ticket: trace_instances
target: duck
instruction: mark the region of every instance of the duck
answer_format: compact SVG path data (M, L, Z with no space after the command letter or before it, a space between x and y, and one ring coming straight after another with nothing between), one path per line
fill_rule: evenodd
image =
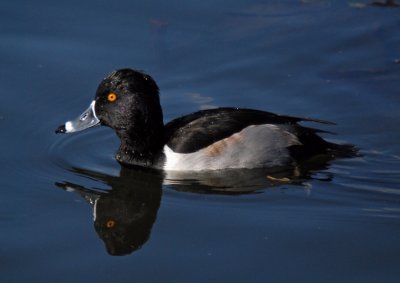
M317 155L339 156L352 151L351 147L330 142L319 136L326 131L300 125L300 121L331 125L335 123L319 119L281 115L261 110L232 107L225 107L202 110L177 118L164 124L158 86L153 78L142 71L125 68L113 71L100 82L93 101L81 115L56 128L55 132L65 134L78 132L96 126L103 125L112 128L120 140L120 146L114 158L123 166L137 166L166 171L196 171L234 169L248 169L284 166L305 160Z

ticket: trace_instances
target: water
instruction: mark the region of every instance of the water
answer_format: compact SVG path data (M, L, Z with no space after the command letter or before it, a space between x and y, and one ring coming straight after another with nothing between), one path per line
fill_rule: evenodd
M398 282L400 257L400 150L399 141L400 9L365 5L368 1L232 1L206 1L189 3L157 1L148 2L70 1L64 2L5 1L1 6L0 80L2 88L0 112L1 189L0 223L2 227L0 255L2 280L6 282L86 281L187 282L303 282ZM112 70L123 67L142 69L154 76L160 87L165 121L198 109L220 106L236 106L262 109L284 114L306 116L335 121L338 126L321 126L338 134L325 136L331 140L356 144L363 156L329 162L290 182L259 177L246 172L224 180L214 175L181 182L152 173L121 168L112 157L119 143L111 129L99 128L75 135L55 136L54 129L62 122L77 115L89 105L100 79Z

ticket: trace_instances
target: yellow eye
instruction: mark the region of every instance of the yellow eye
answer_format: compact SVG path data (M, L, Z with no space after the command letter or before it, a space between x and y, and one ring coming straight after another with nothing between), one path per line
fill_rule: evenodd
M107 97L107 99L109 102L113 102L117 100L117 95L114 93L109 93Z
M115 224L115 221L113 220L108 220L106 224L106 227L109 228L113 228Z

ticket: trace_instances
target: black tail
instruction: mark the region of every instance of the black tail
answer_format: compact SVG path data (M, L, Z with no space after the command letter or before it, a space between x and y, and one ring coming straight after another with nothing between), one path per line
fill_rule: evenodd
M351 144L339 144L328 142L327 141L327 146L326 153L330 155L331 155L332 158L350 158L358 156L360 156L359 149L355 146Z
M358 156L358 149L354 145L348 144L339 144L327 141L321 137L318 133L331 133L315 129L306 127L298 126L296 130L296 134L301 144L289 147L290 153L293 158L298 161L306 160L314 156L319 155L326 155L329 159L342 158L349 158L353 157Z

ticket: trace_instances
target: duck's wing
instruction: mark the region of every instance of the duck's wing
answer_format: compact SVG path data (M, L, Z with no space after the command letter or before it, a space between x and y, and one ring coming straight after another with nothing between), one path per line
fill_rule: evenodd
M328 124L333 124L335 123L317 119L285 116L263 111L239 108L219 108L199 111L173 120L166 125L166 140L168 147L177 153L192 153L239 132L245 128L254 125L269 124L286 126L302 127L295 123L302 121L307 121ZM314 133L319 130L305 128Z

